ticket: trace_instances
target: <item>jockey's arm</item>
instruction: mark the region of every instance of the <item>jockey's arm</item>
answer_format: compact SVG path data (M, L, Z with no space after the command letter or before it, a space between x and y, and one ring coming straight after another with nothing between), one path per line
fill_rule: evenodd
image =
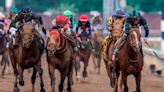
M89 20L87 24L87 29L89 33L88 36L88 37L91 36L91 28Z
M42 30L42 31L46 36L46 31L43 24L42 18L43 17L32 14L32 17L35 21L36 19L36 23L37 21L40 26L41 24Z
M76 27L76 32L75 32L78 37L79 32L80 24L80 23L79 21Z
M140 24L144 27L145 33L145 37L148 37L149 33L149 28L146 21L143 17L141 17L140 22Z
M10 26L11 27L15 27L16 29L17 25L15 25L19 22L22 22L22 17L23 16L20 15L16 16L15 20L12 20Z
M129 35L130 29L130 25L129 27L131 19L129 17L125 22L125 31L126 35Z

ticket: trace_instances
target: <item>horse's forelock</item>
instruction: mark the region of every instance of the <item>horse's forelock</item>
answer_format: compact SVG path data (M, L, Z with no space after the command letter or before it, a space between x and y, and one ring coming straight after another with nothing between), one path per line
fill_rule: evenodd
M25 23L22 28L22 29L24 33L28 33L31 34L32 33L34 29L34 25L31 23Z
M60 44L61 43L56 41L58 38L60 41L60 34L58 30L52 30L50 33L49 39L50 37L49 44L52 43L58 45L56 44Z

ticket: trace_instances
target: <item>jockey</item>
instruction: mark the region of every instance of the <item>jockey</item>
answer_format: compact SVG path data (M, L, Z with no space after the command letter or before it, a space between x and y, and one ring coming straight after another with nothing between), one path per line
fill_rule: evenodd
M90 14L91 16L92 14L92 17L90 21L91 21L91 28L93 31L102 30L103 29L102 26L102 21L101 14L99 12L95 11L91 11Z
M62 15L55 17L52 22L53 27L51 28L54 29L58 29L60 32L61 33L65 36L66 36L66 40L67 39L70 41L71 45L74 49L74 51L77 51L76 42L76 40L73 36L73 34L70 27L71 25L70 21L69 20L66 16Z
M76 34L80 42L80 38L79 38L81 34L81 33L85 33L86 37L89 38L89 42L92 48L92 52L93 51L95 50L90 40L91 32L91 28L90 23L88 19L88 16L84 14L82 14L81 16L80 14L80 19L77 26L76 30Z
M115 34L112 35L112 32L114 31L118 31L116 30L121 31L123 31L124 23L126 19L125 13L126 14L124 11L125 10L119 9L113 14L112 15L112 16L108 18L107 22L108 26L107 24L108 28L107 28L109 32L109 34L103 41L102 46L103 58L107 60L107 53L108 47L112 39L112 36L114 36ZM119 26L117 28L113 28L116 26Z
M4 31L6 24L5 22L6 18L1 12L0 14L0 24L4 26L2 27L4 28L0 29L1 34L2 34L6 33Z
M147 38L149 34L149 30L146 20L140 15L139 11L135 10L133 10L130 15L130 17L128 17L125 23L125 34L123 36L122 41L120 41L121 43L123 41L124 43L126 41L127 37L129 34L131 28L140 28L138 27L143 26L145 31L145 35L144 42L147 43L146 37ZM115 58L117 56L119 49L120 46L116 46L116 48L114 52L114 56L113 57ZM142 55L143 57L142 45L140 50Z
M15 17L17 16L18 10L16 7L14 7L10 9L9 15L7 16L6 22L7 22L8 31L9 30L9 28L12 21L15 20ZM14 35L14 31L10 30L11 31L10 33L13 35ZM8 32L9 32L9 31Z
M73 32L77 31L76 30L76 22L75 17L74 17L72 12L69 10L65 10L67 11L64 11L63 15L67 17L67 19L68 17L71 24L70 27Z
M13 29L15 29L16 33L15 37L16 36L14 47L15 46L17 46L19 42L19 37L20 39L19 35L19 31L18 33L17 28L21 27L22 25L21 24L25 22L29 22L33 23L33 22L37 24L39 25L37 26L41 25L43 33L46 34L46 31L43 25L43 22L41 16L38 16L33 14L31 9L27 7L24 7L24 9L23 7L15 18L16 19L12 21L10 27L11 27L10 30ZM36 34L40 39L40 37L39 33L36 33Z

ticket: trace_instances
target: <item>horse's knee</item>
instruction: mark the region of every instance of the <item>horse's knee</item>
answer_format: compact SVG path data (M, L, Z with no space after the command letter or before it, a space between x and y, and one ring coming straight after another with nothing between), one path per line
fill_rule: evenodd
M31 79L31 83L34 84L36 79L36 76L32 76Z
M43 70L44 69L40 68L38 70L39 75L42 76L43 74Z
M59 87L59 92L62 92L63 90L63 84L60 84Z

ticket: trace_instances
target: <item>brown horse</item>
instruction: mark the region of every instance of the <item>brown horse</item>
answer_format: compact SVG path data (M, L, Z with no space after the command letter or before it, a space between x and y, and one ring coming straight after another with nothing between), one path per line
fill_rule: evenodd
M86 34L82 32L80 38L81 42L80 43L80 47L78 53L76 53L75 58L75 68L77 80L79 79L80 75L80 61L82 61L84 63L83 76L84 79L87 78L88 74L87 73L87 68L89 61L90 56L92 52L92 50L90 42L88 40L90 39L85 35Z
M44 85L42 77L43 73L43 69L41 67L41 56L44 50L44 43L43 38L41 43L41 38L40 37L39 39L35 32L37 32L37 30L35 30L34 25L31 23L24 23L24 25L19 29L20 37L19 45L17 47L13 47L13 39L11 42L9 48L9 53L11 61L12 66L13 66L15 78L14 88L14 92L18 92L19 90L17 84L17 80L19 80L19 83L22 87L24 84L23 75L24 69L28 69L32 67L33 67L33 73L31 78L31 82L33 86L33 92L34 90L34 86L36 78L36 73L38 72L40 76L40 81L41 81L40 85L41 89L40 91L42 92L46 91L44 89Z
M113 52L115 48L114 43L115 42L114 40L112 41L110 46L108 50L109 52L109 57L110 61L105 61L106 66L108 75L111 81L111 84L112 88L115 88L115 92L117 92L118 80L120 74L121 74L120 78L121 80L120 85L119 83L120 87L119 89L121 89L122 83L121 85L122 81L124 85L124 92L128 92L127 80L127 76L131 74L133 74L136 80L136 92L141 92L140 86L141 78L141 72L143 65L143 59L142 55L140 51L141 43L141 36L139 31L140 30L135 28L130 30L130 33L128 37L126 42L120 43L123 45L119 48L118 59L119 60L113 61L112 58Z
M0 49L1 47L0 51L0 55L2 55L1 66L3 66L2 70L2 74L0 75L4 76L5 71L6 67L7 64L9 67L8 53L7 49L8 51L7 46L7 40L6 35L3 29L4 29L4 25L2 24L0 24L0 30L1 28L0 35Z
M69 41L65 38L63 34L59 33L59 31L57 30L52 30L50 33L50 37L48 38L47 45L47 57L49 73L51 81L51 92L55 92L55 80L54 69L58 69L61 75L61 79L59 87L59 92L63 92L63 84L67 75L68 78L68 89L67 87L68 92L71 92L71 86L73 81L72 76L73 70L72 72L73 68L73 49Z
M101 44L104 38L103 35L102 31L103 33L103 28L102 30L98 30L92 34L92 42L95 49L95 52L92 53L92 58L94 66L95 71L96 69L97 74L100 74L101 62L101 52L102 44Z

